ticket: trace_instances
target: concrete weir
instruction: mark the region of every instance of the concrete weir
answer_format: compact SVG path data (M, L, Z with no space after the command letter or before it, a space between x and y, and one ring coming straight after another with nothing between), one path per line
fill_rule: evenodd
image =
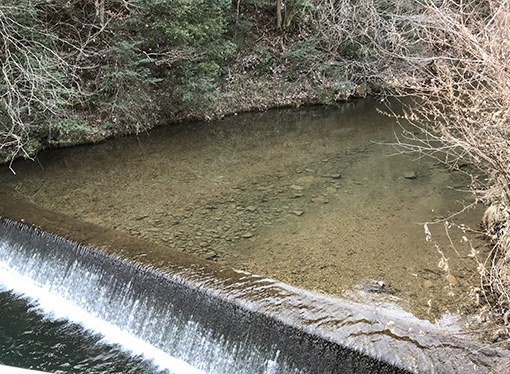
M485 347L475 342L459 337L457 328L419 320L400 309L390 305L371 306L315 294L269 279L237 271L113 231L51 212L36 210L31 204L10 201L18 207L16 217L0 220L0 259L2 266L18 276L27 277L42 285L49 285L48 292L56 293L76 306L154 348L159 353L145 354L163 368L169 360L160 358L166 355L171 357L169 369L175 372L187 372L186 365L190 365L196 372L217 373L464 373L489 373L509 357L507 351ZM34 223L35 217L44 231L19 222ZM183 362L183 371L170 368ZM82 244L62 238L66 236ZM54 232L62 236L49 234L45 231Z

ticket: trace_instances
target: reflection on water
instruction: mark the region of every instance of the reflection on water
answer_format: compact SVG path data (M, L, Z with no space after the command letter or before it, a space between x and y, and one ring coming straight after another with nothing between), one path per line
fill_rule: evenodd
M454 310L476 280L471 278L476 264L468 256L467 243L461 240L462 232L451 231L453 244L462 257L457 255L445 236L442 224L430 226L433 235L449 259L456 284L452 287L437 266L440 256L432 244L425 241L423 223L446 217L462 208L467 195L457 190L468 184L462 175L449 172L432 160L394 153L395 149L382 143L393 142L400 128L393 120L377 113L374 101L366 100L331 108L314 107L301 110L282 110L236 116L217 122L185 124L159 129L143 136L115 140L97 145L50 151L41 154L38 162L14 162L17 175L12 175L5 165L0 172L0 192L31 201L43 207L138 236L178 250L194 253L202 257L308 289L338 295L371 279L384 281L397 298L421 317L435 318L446 309ZM473 227L477 226L481 212L469 211L455 219Z

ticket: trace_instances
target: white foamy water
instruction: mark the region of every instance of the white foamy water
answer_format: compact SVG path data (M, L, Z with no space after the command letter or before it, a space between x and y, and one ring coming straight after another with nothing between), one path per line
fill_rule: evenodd
M284 321L253 312L253 308L240 303L226 301L225 296L220 290L210 291L201 277L194 281L193 270L188 273L163 273L127 261L38 230L0 220L0 285L25 299L46 318L52 321L62 320L77 323L98 337L107 346L111 344L126 352L135 360L144 359L163 370L174 373L241 374L303 374L311 372L332 373L350 357L346 353L307 336L285 325Z
M113 325L90 313L55 292L49 283L43 284L35 281L30 278L19 273L4 261L0 261L0 291L9 291L20 297L28 300L32 306L46 318L53 320L65 320L79 324L89 331L102 336L101 342L117 345L134 355L139 355L152 362L160 368L175 374L204 374L205 372L195 368L187 363L168 354L117 326Z

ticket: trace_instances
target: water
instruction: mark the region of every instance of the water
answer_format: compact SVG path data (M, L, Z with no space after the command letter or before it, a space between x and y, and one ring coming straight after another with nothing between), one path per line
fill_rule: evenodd
M478 286L477 261L470 256L472 243L483 261L485 243L468 232L451 228L451 244L445 233L443 224L429 225L434 239L449 261L450 268L457 281L453 289L438 266L441 256L433 245L425 240L423 223L449 217L470 202L470 195L465 191L469 181L462 173L452 173L433 160L402 154L390 145L401 130L394 120L377 112L383 105L367 99L333 108L320 107L253 113L208 123L189 123L158 129L151 133L90 146L50 151L41 154L37 162L14 162L15 176L4 166L0 171L1 212L5 216L16 217L19 207L7 202L15 197L38 207L129 234L175 250L190 253L242 270L272 278L302 288L334 295L352 294L352 290L371 279L382 280L392 288L400 303L418 316L431 320L440 319L444 311L457 312L468 302L471 287ZM483 207L455 217L456 221L476 229L483 213ZM41 224L34 212L32 223ZM416 175L415 179L404 178L408 173ZM463 241L464 235L473 241Z
M94 348L82 358L79 354L56 370L69 370L69 365L108 366L122 365L144 372L176 369L174 365L212 373L277 373L394 372L397 367L416 372L485 372L500 356L450 336L460 331L443 312L461 310L474 283L477 263L468 255L472 247L483 252L483 244L464 230L450 231L451 243L440 226L430 225L435 240L448 258L458 284L451 286L437 267L440 256L432 244L425 241L422 223L449 216L463 207L469 196L462 188L468 183L462 174L451 173L433 161L399 154L386 143L394 141L394 133L400 130L394 121L377 113L374 103L368 100L328 109L284 110L233 117L221 122L186 124L157 130L141 137L42 153L37 163L15 161L16 176L5 167L0 170L0 213L102 248L100 253L39 232L28 232L25 227L4 228L0 236L6 297L10 305L18 305L21 321L29 317L29 327L19 335L29 336L33 325L72 331L69 348L87 340ZM384 280L394 295L366 293L361 286L370 279ZM26 339L20 347L42 347L41 361L55 349L48 336L41 341ZM458 218L475 228L481 213L471 209ZM144 265L131 266L118 255ZM14 276L22 278L9 286ZM410 312L428 320L418 320ZM186 255L198 255L208 261Z
M348 373L399 373L404 371L307 334L257 314L190 286L178 278L164 275L74 244L41 232L3 222L0 226L0 283L4 292L0 293L3 303L1 363L57 372L116 373L156 373L162 371L174 373L198 374L204 372L213 374L228 373L333 373L341 371Z
M31 369L38 369L56 373L74 373L78 372L89 373L163 373L156 366L140 357L130 354L120 346L108 344L102 341L102 335L92 333L79 324L71 323L67 318L55 319L53 315L47 314L37 308L36 304L27 300L18 293L3 291L0 295L0 318L2 322L2 327L0 331L0 363L16 367Z

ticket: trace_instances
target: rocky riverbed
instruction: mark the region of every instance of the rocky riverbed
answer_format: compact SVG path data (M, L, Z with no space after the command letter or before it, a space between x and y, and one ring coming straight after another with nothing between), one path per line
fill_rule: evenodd
M38 162L14 162L15 176L5 166L0 172L0 193L33 202L44 208L68 214L80 219L122 231L168 247L318 292L341 295L370 280L384 281L393 291L392 298L421 317L435 319L446 310L457 312L471 296L472 287L477 285L476 262L470 255L472 249L484 252L484 243L466 229L449 227L449 238L445 233L444 222L429 225L433 236L432 242L426 242L423 224L448 217L469 204L469 194L463 191L468 182L462 174L450 172L433 160L402 154L389 145L401 129L393 120L378 113L374 102L366 100L331 108L316 107L300 110L284 110L230 117L222 121L187 124L157 130L141 137L120 139L97 145L45 152ZM476 228L482 213L474 209L454 218L459 223ZM434 243L442 250L449 262L451 274L442 272L438 265L442 258ZM141 257L151 248L140 249Z

